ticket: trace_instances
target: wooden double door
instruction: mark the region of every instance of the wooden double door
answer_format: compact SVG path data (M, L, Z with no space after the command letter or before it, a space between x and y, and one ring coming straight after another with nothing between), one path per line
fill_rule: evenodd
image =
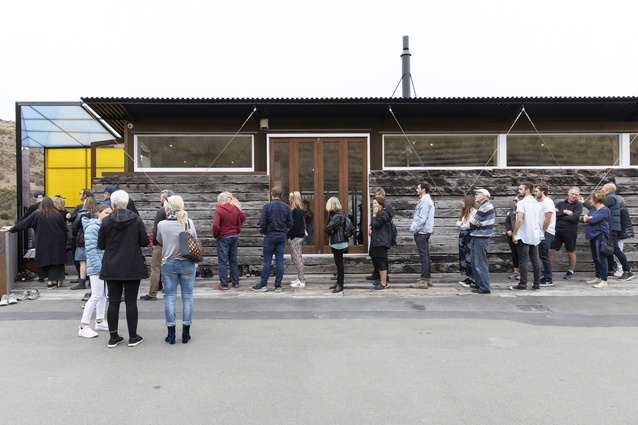
M288 202L288 194L292 191L299 191L307 211L306 228L308 235L304 240L303 252L307 254L332 253L324 230L328 217L325 207L327 200L335 195L340 201L344 210L355 226L355 235L351 238L349 253L367 253L368 239L367 231L368 225L367 142L365 137L271 137L269 149L270 155L270 187L279 186L283 189L283 201Z

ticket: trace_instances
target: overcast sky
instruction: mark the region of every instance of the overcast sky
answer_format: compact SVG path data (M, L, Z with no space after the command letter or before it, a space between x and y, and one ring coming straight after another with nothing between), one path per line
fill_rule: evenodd
M3 3L0 30L3 58L0 64L0 119L15 120L15 101L79 101L81 97L172 97L195 98L287 97L391 97L401 77L402 36L409 35L412 77L417 97L586 96L638 96L638 55L635 1L545 0L522 1L458 0L324 0L318 1L288 0L194 0L170 1L112 0L107 2L23 0Z

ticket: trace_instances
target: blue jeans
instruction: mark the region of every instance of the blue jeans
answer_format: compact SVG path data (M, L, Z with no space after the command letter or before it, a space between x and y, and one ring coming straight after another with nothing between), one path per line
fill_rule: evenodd
M549 249L555 236L545 231L544 236L545 240L542 240L538 246L538 252L541 262L543 266L544 273L544 277L547 282L552 282L553 278L552 267L549 257Z
M275 255L275 287L281 287L284 271L284 252L286 245L287 235L274 236L265 236L263 242L263 266L259 286L263 287L267 286L268 280L270 273L271 265L273 254Z
M237 285L239 282L239 272L237 260L237 255L238 237L227 237L229 238L217 239L216 244L218 263L218 272L221 285L228 288L228 265L230 262L230 271L232 283Z
M472 246L471 250L472 254L472 272L475 281L481 291L491 291L489 273L489 267L487 257L487 253L490 243L490 237L472 237Z
M183 326L192 324L193 304L193 292L196 269L195 265L192 261L186 260L169 259L162 267L161 271L165 293L165 317L167 326L176 326L176 306L177 288L178 282L181 286L181 293L183 314L182 321Z
M600 247L602 239L602 235L599 235L595 238L590 240L590 248L592 256L595 266L595 276L603 280L607 281L608 277L608 262L606 257L600 251Z

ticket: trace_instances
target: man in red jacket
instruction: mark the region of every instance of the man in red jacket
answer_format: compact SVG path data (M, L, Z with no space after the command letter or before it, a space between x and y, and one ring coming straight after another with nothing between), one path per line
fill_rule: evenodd
M238 208L230 203L225 193L220 193L217 198L217 208L215 209L212 230L213 237L216 239L216 243L220 284L214 286L213 289L223 291L228 290L228 265L230 262L230 271L233 288L239 287L239 270L237 260L237 255L238 237L243 223L240 217L240 212Z

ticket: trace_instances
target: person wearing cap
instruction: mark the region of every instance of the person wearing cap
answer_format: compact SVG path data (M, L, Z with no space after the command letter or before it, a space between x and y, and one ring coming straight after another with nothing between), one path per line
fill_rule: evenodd
M516 209L517 214L512 237L512 242L517 244L519 259L519 284L510 287L511 290L526 291L528 279L528 259L531 259L533 270L533 289L537 290L540 289L540 279L541 271L539 251L539 247L542 237L542 223L540 222L542 209L541 205L532 195L532 185L528 182L522 182L518 188L518 193L524 197L518 203Z
M493 233L496 215L495 208L489 201L490 195L490 191L480 188L475 191L475 199L478 206L478 211L470 218L470 228L472 240L472 271L474 279L476 283L476 287L472 289L472 292L480 294L490 294L491 291L487 253L490 243L490 239Z
M107 185L104 189L103 193L104 199L100 205L106 205L111 206L111 200L110 198L113 193L118 190L116 186L111 185ZM128 204L126 208L134 213L139 216L139 213L135 205L133 200L129 198Z
M25 213L20 219L20 220L24 220L25 219L39 208L41 202L44 197L44 192L42 191L35 191L33 195L33 204L29 206L29 207Z
M415 242L419 253L421 265L421 274L415 284L410 285L411 288L425 289L432 285L431 274L431 261L429 253L429 239L433 231L435 206L429 194L431 187L427 182L424 181L416 185L416 193L421 198L415 209L413 220L409 231L413 233Z

